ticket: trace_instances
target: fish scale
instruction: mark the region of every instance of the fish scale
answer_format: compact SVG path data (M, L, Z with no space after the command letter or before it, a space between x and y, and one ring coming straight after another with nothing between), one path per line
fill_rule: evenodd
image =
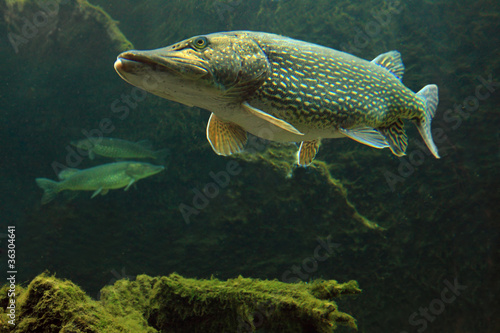
M402 89L399 80L391 74L381 71L375 72L367 67L363 62L370 63L361 59L351 58L345 58L343 53L330 49L319 47L313 52L302 52L298 48L283 46L273 43L267 44L265 40L258 40L259 45L265 45L271 66L271 72L264 84L256 93L257 97L270 102L274 109L269 113L288 122L310 124L317 128L326 128L330 126L344 126L348 128L360 122L374 126L389 125L402 116L410 118L415 116L412 110L424 108L423 103L416 99L413 92ZM397 107L405 104L405 108ZM320 53L329 53L324 55Z
M438 89L436 85L427 85L416 94L401 83L404 67L399 52L391 51L380 55L370 62L346 53L318 45L274 34L249 31L231 31L193 37L161 49L142 51L132 50L120 54L115 64L116 71L126 81L161 97L191 106L197 106L211 112L206 132L209 143L217 154L226 156L243 151L247 140L247 133L278 142L301 142L297 163L302 166L312 163L322 139L347 137L377 149L389 148L397 156L405 155L407 141L403 119L408 119L414 122L426 144L435 157L439 158L437 148L433 142L430 125L438 104ZM155 84L150 83L152 77Z
M111 189L125 188L125 192L133 184L139 180L153 175L164 170L164 166L153 165L148 163L144 163L132 161L119 162L106 164L83 170L68 168L62 171L58 174L59 182L44 178L37 178L36 181L39 187L43 189L44 193L41 203L45 204L53 200L58 193L65 190L78 191L94 191L92 198L99 194L104 195Z
M84 151L88 151L90 159L93 159L95 154L107 157L120 159L123 158L149 158L156 159L160 161L168 155L168 150L165 149L156 151L149 149L150 143L146 140L135 142L114 138L106 138L102 137L100 138L90 138L71 142L72 145Z

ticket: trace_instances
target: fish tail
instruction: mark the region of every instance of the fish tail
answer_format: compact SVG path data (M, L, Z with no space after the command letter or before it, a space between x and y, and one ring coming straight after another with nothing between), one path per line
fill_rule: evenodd
M36 181L37 185L44 190L44 193L41 200L41 204L43 205L48 203L53 200L59 191L59 189L58 182L45 178L37 178Z
M170 150L168 149L160 149L162 150L155 151L154 154L154 158L161 164L165 164L166 157L170 154Z
M431 130L431 123L436 111L439 99L438 98L438 87L434 84L430 84L421 89L416 95L425 105L424 113L422 119L421 119L415 123L425 143L431 152L436 158L440 158L437 147L433 141Z

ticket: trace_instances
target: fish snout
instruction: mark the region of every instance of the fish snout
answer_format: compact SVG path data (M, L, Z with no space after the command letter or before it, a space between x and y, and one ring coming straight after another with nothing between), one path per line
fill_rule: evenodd
M144 51L133 50L124 52L118 55L117 59L114 64L114 68L122 78L125 73L138 75L141 72L150 71L158 73L160 72L177 77L182 77L188 79L197 79L209 74L208 63L195 53L188 51L177 51L169 47L160 49Z
M156 165L154 169L153 170L153 171L155 174L160 172L164 170L165 170L165 166L161 165Z
M142 55L140 51L128 51L122 53L118 55L117 59L114 64L114 67L117 73L124 79L126 74L138 74L146 69L144 68L155 64L149 61L148 57Z

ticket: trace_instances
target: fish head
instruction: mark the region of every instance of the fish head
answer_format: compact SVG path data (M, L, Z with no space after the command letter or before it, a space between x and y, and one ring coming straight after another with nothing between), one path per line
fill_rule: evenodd
M128 176L136 179L140 179L148 177L163 171L165 167L161 165L155 165L148 163L134 162L130 162L127 166L125 171Z
M268 60L266 55L257 42L244 32L225 32L193 37L169 46L155 50L141 51L134 50L121 53L118 57L114 65L116 71L123 79L131 84L161 97L188 105L210 109L214 104L220 107L221 103L235 103L244 101L247 96L251 94L262 85L270 68Z

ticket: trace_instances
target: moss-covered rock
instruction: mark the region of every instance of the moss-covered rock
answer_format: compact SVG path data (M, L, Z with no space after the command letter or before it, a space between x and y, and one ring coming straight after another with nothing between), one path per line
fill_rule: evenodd
M93 300L88 296L75 284L67 280L62 280L44 273L34 278L26 289L21 288L19 294L17 294L15 327L8 323L7 314L4 307L8 300L5 286L0 291L0 303L2 304L0 326L0 332L45 332L49 333L58 332L72 333L111 332L118 332L151 333L157 331L149 327L138 311L131 308L127 314L117 315L112 313L98 301Z
M100 301L92 300L75 284L67 280L62 280L45 273L35 278L26 289L18 289L15 326L8 324L7 310L8 298L6 285L0 291L0 332L64 332L68 333L93 332L217 332L253 332L260 329L282 332L300 332L313 330L317 332L332 332L340 325L356 328L355 318L338 310L337 305L330 299L344 295L353 295L361 292L355 280L341 285L335 281L316 281L309 283L288 284L274 280L258 280L240 277L224 281L213 278L206 280L187 279L175 273L168 276L155 278L144 275L139 275L135 281L119 280L114 285L103 288Z

